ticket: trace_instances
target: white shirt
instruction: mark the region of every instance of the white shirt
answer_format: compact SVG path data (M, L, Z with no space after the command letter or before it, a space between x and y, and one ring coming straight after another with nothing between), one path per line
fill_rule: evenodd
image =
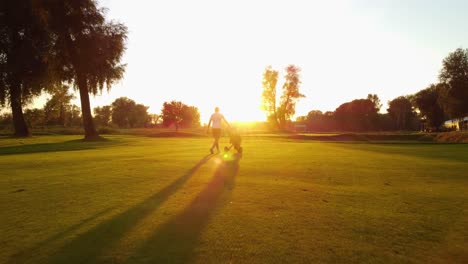
M221 113L217 112L219 113L213 113L211 116L210 120L212 123L212 128L221 128L221 122L224 118L224 117Z

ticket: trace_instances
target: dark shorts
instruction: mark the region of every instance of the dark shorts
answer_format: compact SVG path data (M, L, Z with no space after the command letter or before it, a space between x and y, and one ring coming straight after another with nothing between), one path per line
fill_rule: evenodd
M212 128L212 134L215 139L219 139L221 135L221 129L219 128Z

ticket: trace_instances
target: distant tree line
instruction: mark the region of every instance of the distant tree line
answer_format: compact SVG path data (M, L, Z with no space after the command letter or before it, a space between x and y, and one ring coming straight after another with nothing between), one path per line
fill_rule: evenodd
M388 113L383 114L379 112L382 105L377 95L373 94L369 94L367 98L357 99L344 103L338 107L335 111L324 112L317 110L313 110L309 112L307 116L301 116L297 118L296 122L306 125L307 130L320 132L341 131L353 131L357 132L372 131L410 130L419 130L420 126L418 116L413 107L409 98L403 96L396 98L389 103Z
M458 48L443 60L443 65L439 77L439 83L430 85L426 88L412 95L400 96L388 102L387 113L379 113L382 106L377 95L371 93L365 98L353 100L342 104L333 111L323 113L318 110L312 110L305 116L301 116L296 119L298 123L306 126L307 130L312 131L370 131L415 130L438 131L443 130L444 121L449 119L458 120L468 116L468 49ZM266 79L269 79L267 67L264 77L264 88Z
M149 107L137 103L133 100L126 97L120 97L109 105L100 106L93 109L94 114L93 121L97 127L122 128L134 128L165 127L177 129L182 128L196 128L200 126L200 114L198 108L187 105L179 101L164 102L163 107L160 114L151 114L147 112ZM67 86L63 86L52 91L43 108L25 109L24 113L24 117L29 127L34 128L57 127L83 127L80 108L70 102L74 97ZM7 128L11 127L13 118L11 113L5 113L0 116L0 128Z
M99 126L113 126L121 128L135 128L160 126L168 127L172 127L177 130L180 128L191 128L200 126L200 115L197 107L190 106L178 101L164 102L163 107L160 114L149 114L147 111L149 107L137 103L131 99L124 97L120 97L113 102L112 104L94 108L94 117L95 123Z
M70 93L69 87L64 85L51 88L49 88L49 92L50 98L46 100L43 108L39 108L25 109L23 113L23 117L29 128L41 128L54 126L67 127L82 127L81 109L78 106L71 103L71 100L74 99L74 95ZM13 115L10 113L5 113L0 116L0 128L4 128L11 127L13 123Z

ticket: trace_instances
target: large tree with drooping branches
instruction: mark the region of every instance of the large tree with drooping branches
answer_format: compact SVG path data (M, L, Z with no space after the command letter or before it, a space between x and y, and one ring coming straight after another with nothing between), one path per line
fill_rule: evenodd
M123 77L125 65L121 61L125 48L125 43L127 36L127 27L121 23L105 21L105 9L99 8L95 0L50 0L43 3L45 7L49 29L55 40L53 50L54 73L56 80L72 83L79 91L81 104L83 123L85 134L85 140L91 140L100 139L93 121L90 104L89 94L95 95L105 88L110 89L113 83Z
M39 95L44 88L48 86L50 79L50 75L48 71L49 62L48 58L53 41L46 27L42 9L36 5L36 1L24 0L17 0L13 1L0 1L0 106L5 106L8 102L11 107L14 131L15 135L21 137L30 135L31 133L26 123L23 112L23 107L25 103L30 101L33 97Z

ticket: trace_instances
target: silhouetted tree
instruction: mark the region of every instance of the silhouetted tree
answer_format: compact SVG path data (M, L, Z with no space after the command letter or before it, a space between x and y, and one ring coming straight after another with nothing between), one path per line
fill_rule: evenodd
M352 101L345 103L341 105L335 110L334 114L335 120L337 120L339 126L342 130L359 131L365 131L374 130L376 126L377 114L377 109L374 102L369 99L356 99Z
M82 127L82 122L81 111L80 107L74 104L73 103L69 109L69 113L68 115L69 121L68 121L71 126L78 127Z
M132 111L129 114L129 121L130 127L134 128L137 127L146 127L150 121L150 117L147 111L149 107L145 106L141 104L136 104Z
M106 22L104 10L97 7L97 2L93 0L57 0L43 2L48 14L47 18L50 31L56 40L54 44L54 74L58 79L72 83L78 88L80 95L83 124L85 133L85 139L89 140L98 139L98 134L93 123L89 98L89 94L96 94L105 88L110 89L113 82L122 78L125 65L119 64L125 48L125 42L127 35L127 29L123 24L114 22Z
M49 80L47 72L48 66L48 61L47 57L50 53L50 49L52 40L45 26L45 22L42 15L43 14L35 1L25 0L17 0L13 1L0 1L0 105L5 105L8 101L12 111L14 130L15 136L29 136L31 133L26 123L23 112L23 106L25 102L35 96L39 95L43 89L47 86Z
M324 114L319 110L311 110L313 111L309 111L306 117L306 121L307 129L310 131L323 131L324 129Z
M278 79L278 71L274 70L269 65L265 70L263 77L262 84L263 88L262 97L262 106L263 110L267 113L267 118L270 123L272 123L277 129L279 126L277 114L276 93L276 87Z
M377 113L379 112L382 106L381 102L379 98L376 94L368 94L367 99L368 100L370 100L374 105Z
M383 114L379 114L378 129L378 130L385 131L391 131L396 129L396 126L394 120L390 114L389 113L385 113Z
M299 121L307 126L307 131L325 132L341 130L342 128L338 126L338 123L335 117L334 112L328 111L324 113L319 110L312 110L308 112L307 116L301 117L300 116Z
M415 111L414 113L413 107L410 100L406 96L401 96L389 101L389 107L387 110L391 117L394 121L395 127L398 130L411 130L411 123L415 116Z
M97 126L109 126L110 122L111 122L112 112L112 108L110 105L106 105L101 107L96 107L92 110L94 110L94 117Z
M451 118L459 119L468 116L468 49L464 50L462 48L458 48L447 56L443 61L443 66L439 76L440 82L445 85L440 86L442 98L441 101L446 112Z
M149 116L147 112L148 107L141 104L138 104L133 100L126 97L121 97L112 102L112 123L116 124L118 127L125 128L144 127L149 121Z
M181 123L181 127L189 128L193 128L201 126L200 125L200 114L198 108L193 106L188 106L183 109L182 115L183 115Z
M6 129L11 127L13 118L11 113L2 113L4 114L0 114L0 129Z
M163 121L162 124L167 127L174 125L177 132L180 127L194 127L199 126L200 122L200 117L198 109L195 107L186 105L179 101L171 101L170 103L164 102L162 111L161 116Z
M160 120L161 116L157 114L149 114L150 124L154 125L158 124L159 120Z
M420 112L422 116L426 118L427 125L429 128L438 130L444 122L445 118L445 114L439 102L440 100L440 91L441 87L433 84L427 88L422 90L417 93L412 97L412 101L415 106Z
M111 110L112 122L121 128L130 128L143 127L148 124L150 119L149 115L147 111L148 107L141 104L138 104L133 100L126 97L120 97L113 102L111 106L112 108Z
M295 107L297 100L306 96L299 92L299 87L301 82L299 72L300 74L301 69L294 65L289 65L286 69L285 82L283 86L283 93L281 97L280 105L277 111L278 120L280 124L281 128L285 129L286 123L295 113Z
M121 128L125 128L130 127L129 115L133 110L136 105L135 101L126 97L120 97L115 100L112 104L112 122L116 125Z
M51 98L47 100L44 106L45 123L48 125L59 125L66 126L70 124L71 106L72 108L71 100L76 97L70 93L68 86L64 85L60 85L51 90Z
M33 128L37 127L41 127L45 126L45 114L43 109L34 108L32 109L27 109L24 111L24 115L25 119L29 126L29 127Z

